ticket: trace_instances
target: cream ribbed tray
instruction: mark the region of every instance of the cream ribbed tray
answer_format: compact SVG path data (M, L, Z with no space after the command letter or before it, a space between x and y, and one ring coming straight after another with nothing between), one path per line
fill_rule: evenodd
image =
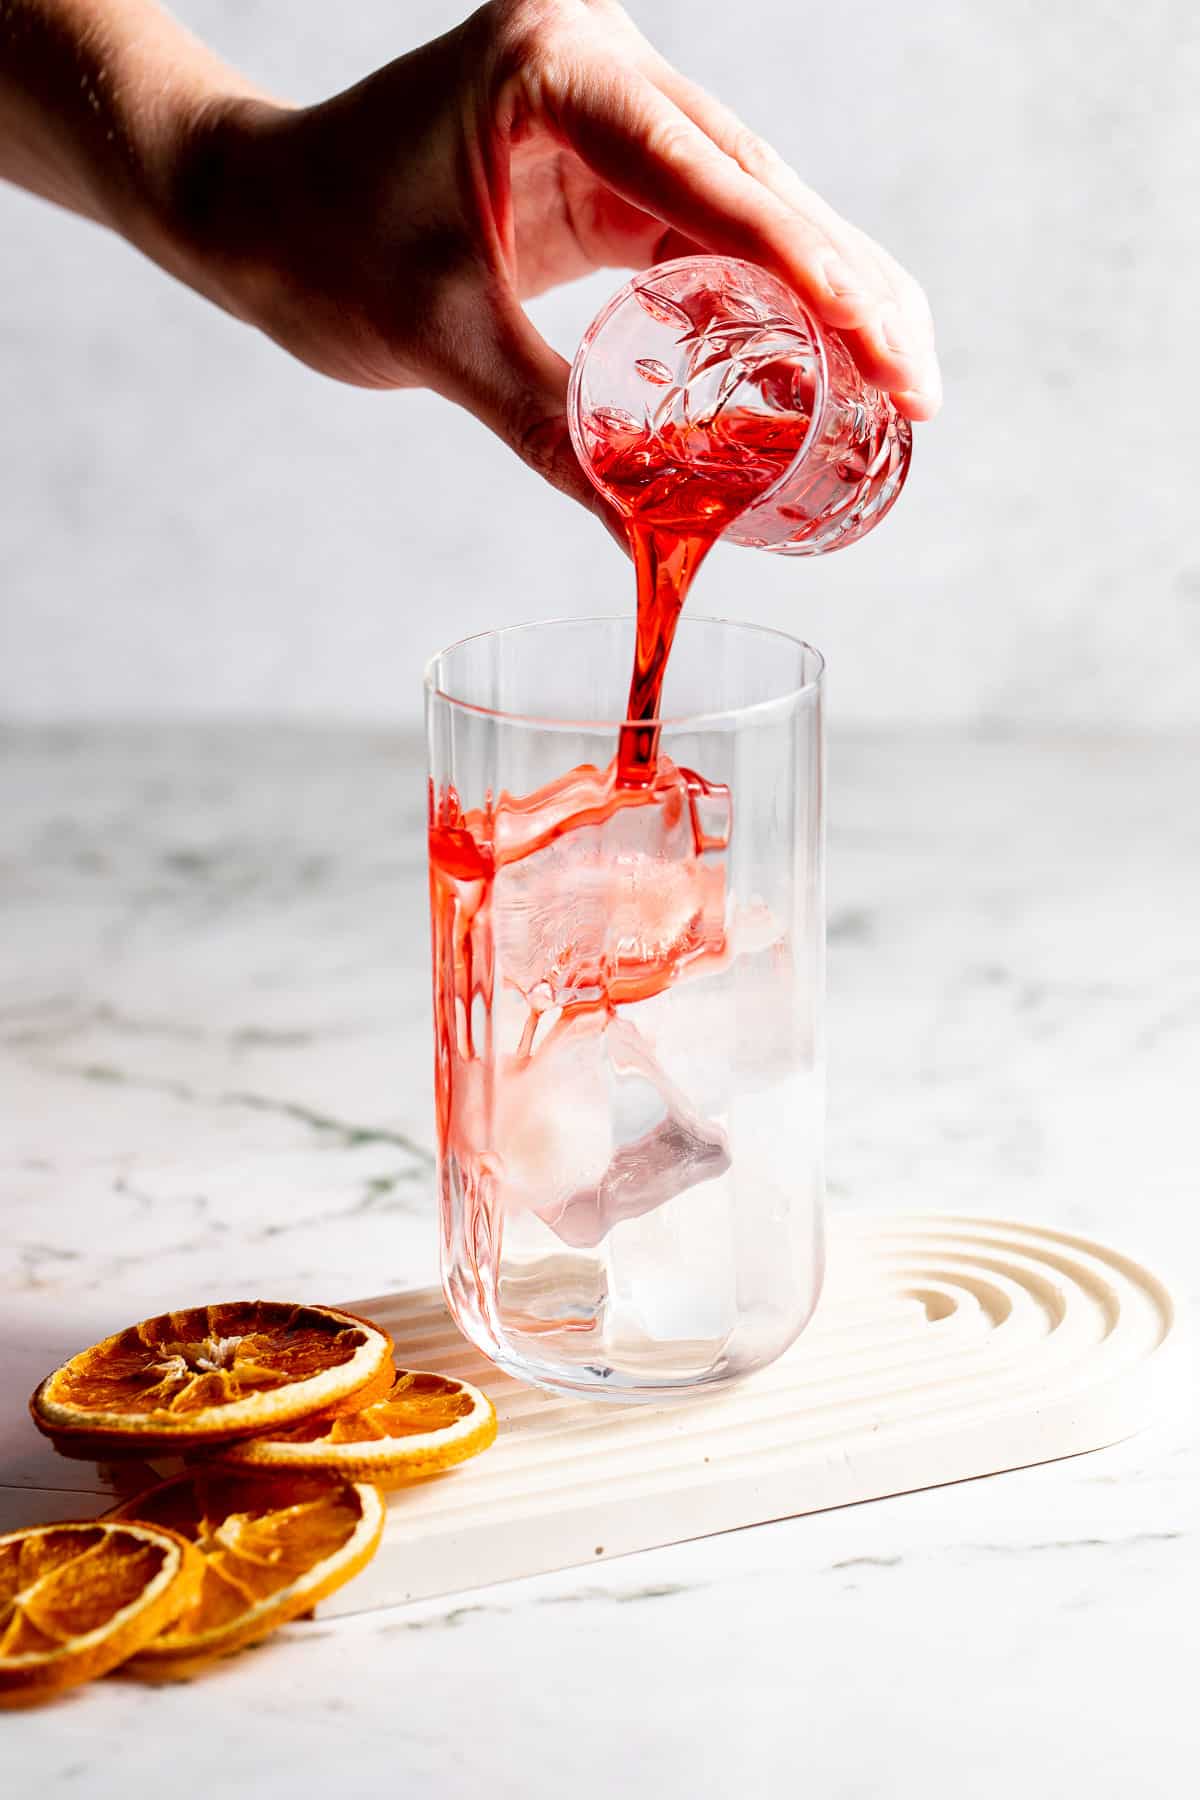
M320 1609L328 1616L448 1593L753 1524L1006 1470L1101 1447L1131 1435L1164 1411L1180 1390L1170 1295L1153 1273L1123 1255L1085 1239L1017 1223L941 1216L839 1219L831 1234L828 1279L815 1319L796 1345L770 1369L712 1396L667 1406L618 1406L547 1395L504 1376L462 1340L434 1290L355 1301L352 1307L390 1329L401 1365L462 1375L490 1392L501 1420L498 1441L483 1457L442 1478L392 1494L385 1541L368 1569ZM55 1481L0 1491L0 1521L95 1513L112 1492L96 1467L54 1459Z

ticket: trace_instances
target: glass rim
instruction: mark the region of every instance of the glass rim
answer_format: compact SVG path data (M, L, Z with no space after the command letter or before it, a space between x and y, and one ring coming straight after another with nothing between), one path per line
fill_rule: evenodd
M539 618L468 634L434 653L425 664L423 683L427 704L437 701L463 713L525 727L557 732L618 731L630 724L651 724L665 730L695 729L723 722L751 721L822 692L826 663L824 654L806 640L772 626L708 615L680 618L676 633L697 625L714 625L781 641L806 653L815 663L811 677L765 700L639 721L625 717L575 718L546 717L488 706L456 696L436 684L435 665L466 646L487 639L568 626L623 625L636 630L636 620L629 613Z
M707 261L740 267L754 276L767 275L783 289L809 330L816 359L817 403L812 407L803 442L785 468L731 520L727 532L760 510L769 510L771 501L779 497L806 461L824 423L829 401L830 380L824 330L810 307L788 282L771 269L745 258L713 252L700 252L669 259L635 271L597 312L578 344L569 375L567 414L569 435L578 461L589 481L611 507L614 496L595 473L583 434L581 421L583 372L592 343L615 313L647 281L661 275L672 275L690 265ZM623 518L627 516L622 508L615 508Z

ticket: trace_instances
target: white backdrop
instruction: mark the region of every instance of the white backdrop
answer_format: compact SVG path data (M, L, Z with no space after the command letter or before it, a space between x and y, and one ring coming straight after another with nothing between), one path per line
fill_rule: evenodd
M1197 364L1200 23L1187 0L912 0L902 8L876 0L746 0L735 10L690 0L633 0L632 11L664 51L742 112L845 212L886 241L925 281L938 316L948 392L944 418L921 432L907 495L870 541L819 564L726 550L709 563L693 604L800 630L830 654L835 716L860 724L967 722L981 727L1185 727L1200 713L1200 554L1195 497L1200 458ZM113 239L11 189L0 188L0 715L17 718L244 713L415 719L422 661L438 644L493 622L631 605L629 572L596 524L538 484L474 421L426 395L368 395L323 381L169 280ZM455 21L456 1L179 0L175 11L230 59L282 94L317 99ZM537 318L567 353L615 274L538 303Z

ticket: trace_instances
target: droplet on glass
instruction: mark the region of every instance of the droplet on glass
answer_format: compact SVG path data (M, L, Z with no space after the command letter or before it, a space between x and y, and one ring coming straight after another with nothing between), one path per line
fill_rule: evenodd
M663 361L653 358L643 358L635 362L636 371L645 381L656 386L667 386L673 381L673 372Z
M688 332L692 329L692 321L688 314L674 301L651 287L637 286L633 290L635 298L647 313L659 323L677 326Z

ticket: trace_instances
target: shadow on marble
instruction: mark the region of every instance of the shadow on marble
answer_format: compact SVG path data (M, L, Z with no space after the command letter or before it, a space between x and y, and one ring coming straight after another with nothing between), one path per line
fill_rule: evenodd
M91 1517L114 1492L136 1491L147 1479L147 1465L139 1459L101 1467L95 1460L62 1456L36 1428L28 1411L28 1401L39 1382L69 1355L96 1337L89 1325L59 1316L42 1318L21 1307L0 1319L0 1367L5 1373L0 1389L0 1529L78 1514Z

